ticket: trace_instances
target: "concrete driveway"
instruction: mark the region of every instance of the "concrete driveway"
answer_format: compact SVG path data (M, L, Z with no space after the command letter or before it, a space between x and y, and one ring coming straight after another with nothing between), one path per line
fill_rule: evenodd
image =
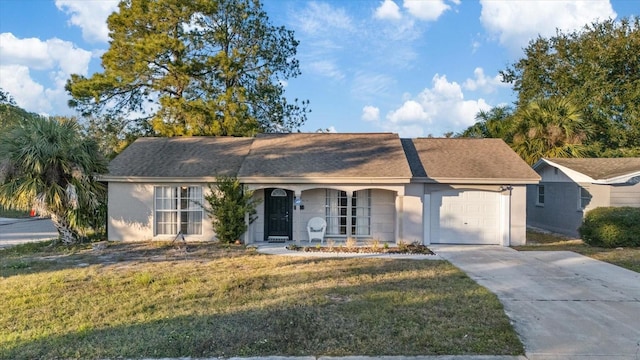
M36 218L16 219L0 218L0 248L30 242L36 242L56 238L58 234L50 219Z
M494 246L457 246L431 245L432 250L458 267L481 285L487 288L498 296L525 346L527 359L640 359L640 274L606 263L567 251L549 252L519 252L509 248Z

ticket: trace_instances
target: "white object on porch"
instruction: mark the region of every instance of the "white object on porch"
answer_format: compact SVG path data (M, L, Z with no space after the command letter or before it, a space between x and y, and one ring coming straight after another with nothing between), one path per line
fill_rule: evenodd
M309 240L310 243L313 239L319 239L323 243L325 233L327 224L323 218L315 217L310 219L307 225L307 228Z

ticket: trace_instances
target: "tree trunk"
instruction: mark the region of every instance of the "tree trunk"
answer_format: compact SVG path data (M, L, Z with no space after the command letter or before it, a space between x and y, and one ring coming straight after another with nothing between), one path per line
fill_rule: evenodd
M78 241L78 237L77 233L73 230L69 224L68 220L63 217L65 216L59 216L55 214L51 214L51 219L54 225L57 230L59 235L59 239L63 244L68 245L74 244Z

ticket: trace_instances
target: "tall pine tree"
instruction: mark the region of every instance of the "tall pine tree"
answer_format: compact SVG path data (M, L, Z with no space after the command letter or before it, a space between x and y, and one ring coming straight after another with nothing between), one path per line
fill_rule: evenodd
M290 131L302 125L306 119L308 101L289 103L284 95L283 81L300 75L298 62L295 58L298 43L292 31L272 25L258 0L123 0L119 5L119 10L108 18L111 40L109 49L102 57L103 72L95 74L89 78L74 74L65 86L72 98L70 105L84 114L110 119L135 117L132 127L148 129L154 134L163 136L184 135L221 135L244 136L267 131Z

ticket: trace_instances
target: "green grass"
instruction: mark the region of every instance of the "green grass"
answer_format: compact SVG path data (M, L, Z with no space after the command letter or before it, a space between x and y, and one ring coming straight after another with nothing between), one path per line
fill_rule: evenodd
M73 249L29 246L0 250L0 297L3 308L0 314L0 358L74 358L211 357L275 355L371 355L487 354L523 354L523 348L496 296L477 284L446 261L283 257L262 255L241 246L191 245L188 252L165 244L111 244L98 248L95 244Z
M527 245L513 247L520 251L572 251L595 259L613 264L636 272L640 272L640 248L621 248L615 249L595 247L585 244L582 240L570 238L555 234L543 233L532 231L527 231Z

